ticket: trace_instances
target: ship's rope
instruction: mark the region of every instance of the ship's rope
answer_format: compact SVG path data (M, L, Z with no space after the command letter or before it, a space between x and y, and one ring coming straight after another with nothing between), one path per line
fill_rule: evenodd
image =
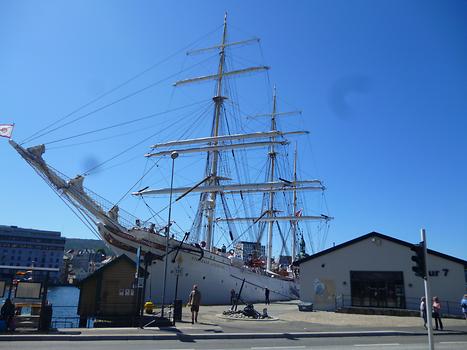
M204 103L207 101L205 100L190 104L180 107L160 112L154 113L138 118L128 121L120 123L101 128L88 131L78 134L63 138L54 140L53 141L45 142L44 144L48 145L80 137L100 132L105 131L127 125L132 124L163 115L180 110ZM126 132L122 135L127 135L130 133Z
M51 132L56 129L46 132L45 131L82 110L87 107L99 101L105 97L111 94L146 74L155 68L176 56L177 55L187 50L214 33L214 32L218 31L221 26L218 26L213 30L209 32L192 42L155 63L114 87L93 99L86 103L80 106L71 112L55 121L47 126L39 130L24 140L20 143L21 145L27 142L30 142ZM78 118L82 120L82 117Z
M46 177L41 173L28 161L28 162L33 169L43 180L52 190L65 204L80 221L97 237L95 238L101 239L99 234L95 227L89 221L90 217L86 215L76 206L72 206L71 204L73 201L68 197L67 197L70 203L66 201L63 197L65 194L60 193L60 191L54 187Z
M131 93L124 96L91 111L72 120L50 130L38 136L37 136L30 140L31 141L37 138L42 137L53 132L87 117L103 110L109 107L135 96L168 80L180 74L182 72L177 72L162 79L154 83L148 85ZM205 61L201 61L203 62L198 63L193 66L199 65ZM208 59L204 60L207 61Z

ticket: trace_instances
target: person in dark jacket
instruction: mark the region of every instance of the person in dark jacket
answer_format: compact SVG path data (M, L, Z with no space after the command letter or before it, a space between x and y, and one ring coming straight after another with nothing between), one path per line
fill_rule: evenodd
M236 293L234 289L231 289L230 296L231 305L235 305L236 299Z
M265 288L265 304L268 305L270 304L270 298L269 300L270 290L267 288Z
M7 330L14 330L13 322L15 311L15 306L8 297L5 301L5 302L0 311L0 317L3 321L4 319L6 323Z
M435 321L435 329L438 330L438 329L443 330L443 326L441 318L441 305L437 296L436 296L434 297L433 298L433 303L432 305L433 315L432 315Z

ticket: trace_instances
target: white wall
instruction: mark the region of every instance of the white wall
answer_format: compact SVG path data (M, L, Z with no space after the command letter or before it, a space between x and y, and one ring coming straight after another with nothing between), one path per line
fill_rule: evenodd
M423 280L415 275L411 267L415 265L411 258L414 253L407 247L379 237L369 238L310 260L300 264L300 292L302 301L313 302L315 309L330 310L335 309L335 297L342 294L350 297L351 293L350 278L350 271L401 271L403 275L405 293L408 309L415 299L419 299L424 293ZM432 295L437 295L442 300L459 301L465 291L464 265L430 254L428 254L428 267L431 272L438 271L436 276L431 276ZM442 269L448 269L447 273Z

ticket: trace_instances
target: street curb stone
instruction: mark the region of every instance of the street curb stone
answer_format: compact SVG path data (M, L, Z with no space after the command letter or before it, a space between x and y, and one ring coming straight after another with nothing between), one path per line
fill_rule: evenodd
M227 333L205 334L191 334L187 333L169 334L124 334L102 335L82 335L84 334L68 335L58 334L54 335L50 334L24 335L0 335L0 341L100 341L123 340L185 340L190 339L194 340L199 339L257 339L280 338L286 339L305 338L332 337L360 337L383 336L423 336L427 334L422 332L394 331L390 330L386 331L360 331L338 332L302 332L280 333ZM456 331L452 332L439 333L438 335L467 334L467 332Z

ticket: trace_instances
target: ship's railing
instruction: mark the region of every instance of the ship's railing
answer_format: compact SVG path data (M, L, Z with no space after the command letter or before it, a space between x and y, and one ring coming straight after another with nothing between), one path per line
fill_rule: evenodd
M114 207L114 203L111 202L88 188L83 186L83 190L85 194L95 202L101 209L107 213ZM128 229L135 227L138 218L130 213L123 209L119 208L118 215L118 221L120 225ZM66 181L72 180L66 175L62 173L56 169L50 167L53 171L57 173L60 177ZM152 222L145 222L143 221L140 223L141 227L149 227ZM156 231L160 225L159 226L156 222Z
M79 327L79 317L77 314L77 306L53 305L52 308L52 328L75 328Z

